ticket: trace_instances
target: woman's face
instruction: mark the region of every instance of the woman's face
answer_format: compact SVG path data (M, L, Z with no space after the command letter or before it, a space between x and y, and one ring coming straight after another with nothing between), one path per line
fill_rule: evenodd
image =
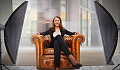
M60 24L60 19L56 17L54 20L55 27L56 25L58 27Z

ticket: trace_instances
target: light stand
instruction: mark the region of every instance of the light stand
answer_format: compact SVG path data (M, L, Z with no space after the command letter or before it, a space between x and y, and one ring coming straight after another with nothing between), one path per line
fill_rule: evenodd
M1 52L2 54L1 49L1 42L2 44L1 39L1 31L5 29L4 26L5 25L0 24L0 67L1 69L0 70L2 70L2 66L4 66L6 69L11 70L8 68L3 64L2 63L2 57Z
M116 69L119 65L120 67L120 64L119 64L112 69L112 70Z
M120 64L116 65L112 70L115 70L119 65L120 67ZM120 25L119 26L118 24L117 29L120 30ZM119 53L120 53L120 52L119 51Z

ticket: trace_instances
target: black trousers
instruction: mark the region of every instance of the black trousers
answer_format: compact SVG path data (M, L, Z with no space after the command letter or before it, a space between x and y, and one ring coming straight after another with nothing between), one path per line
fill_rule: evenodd
M61 49L62 49L67 57L71 54L72 54L68 48L64 40L61 35L57 35L55 38L54 45L54 60L55 68L58 67L60 67L60 61Z

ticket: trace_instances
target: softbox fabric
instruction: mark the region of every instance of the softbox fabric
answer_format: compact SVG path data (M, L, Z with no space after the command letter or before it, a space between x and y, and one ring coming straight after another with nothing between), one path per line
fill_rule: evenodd
M104 53L106 61L106 64L109 64L115 51L117 44L118 39L118 35L117 24L116 23L110 14L101 4L96 1L94 2L95 4L96 11L98 18L99 24L102 40L104 49Z
M10 57L11 60L15 65L16 61L18 52L19 44L20 39L23 25L25 15L28 2L26 1L24 2L12 13L7 22L5 25L4 38L5 44L8 54Z

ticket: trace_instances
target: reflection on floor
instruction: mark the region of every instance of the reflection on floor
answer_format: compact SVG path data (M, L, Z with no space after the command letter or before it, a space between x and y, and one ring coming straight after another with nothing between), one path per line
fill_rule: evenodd
M81 47L80 50L80 61L82 64L87 66L90 65L94 66L95 65L105 65L104 52L102 48L103 47Z

